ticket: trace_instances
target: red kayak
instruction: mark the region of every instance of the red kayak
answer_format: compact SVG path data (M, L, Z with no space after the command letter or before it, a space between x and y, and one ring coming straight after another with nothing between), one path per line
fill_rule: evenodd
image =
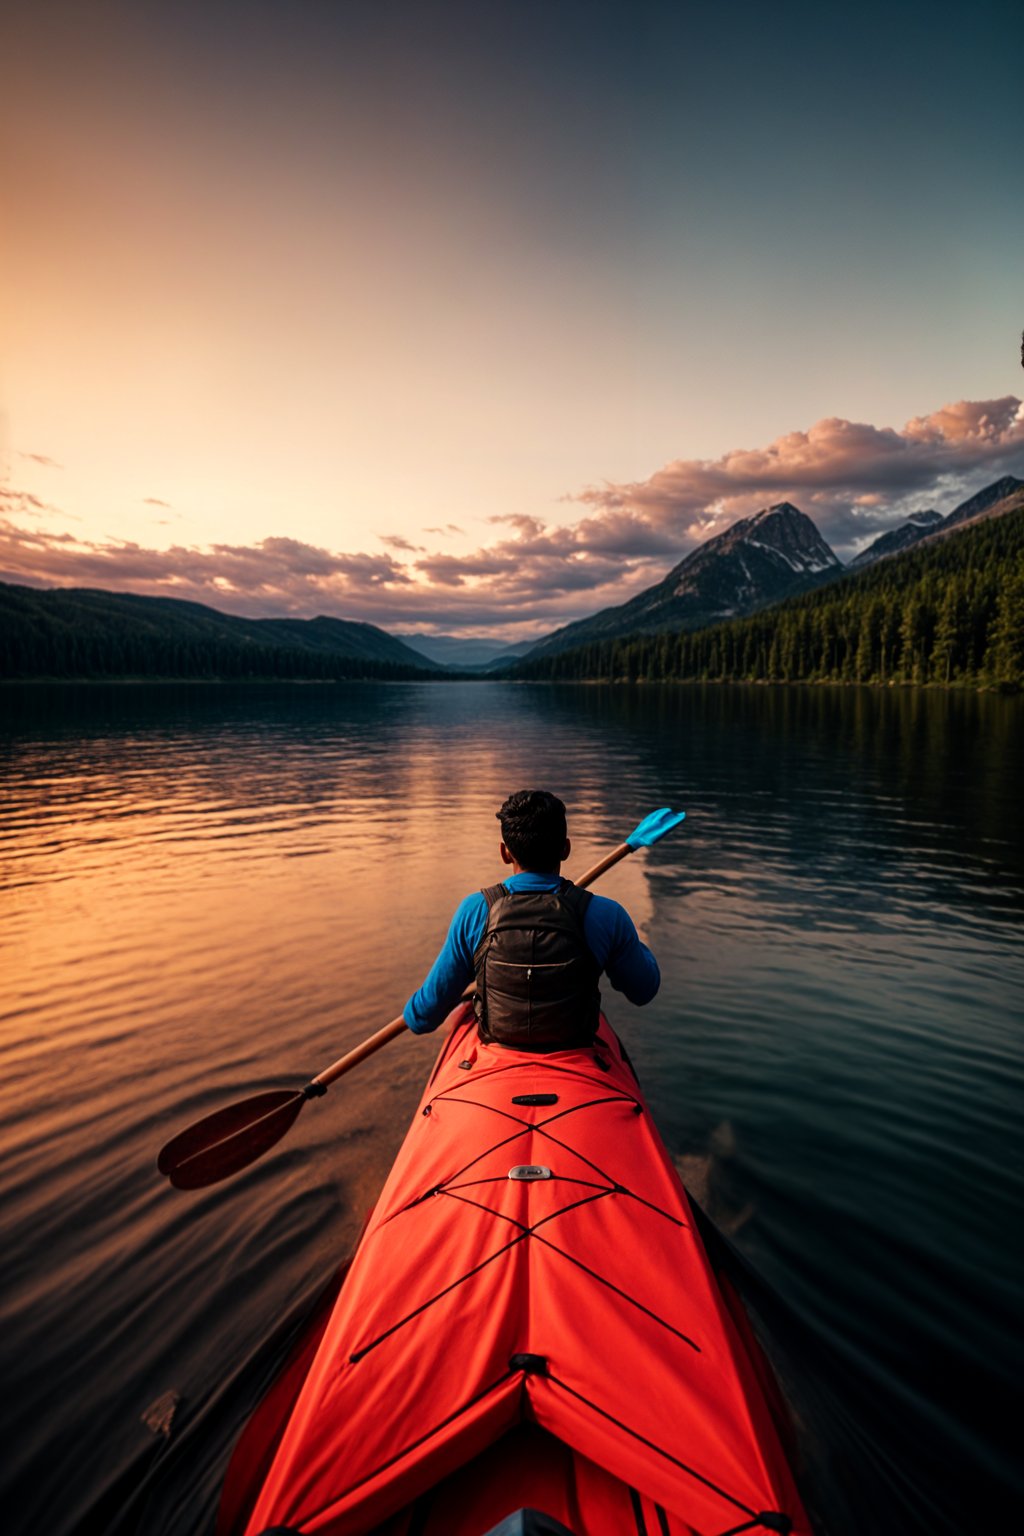
M219 1534L295 1533L324 1536L482 1536L494 1532L568 1532L575 1536L722 1536L743 1531L812 1532L784 1448L787 1420L771 1374L735 1295L712 1271L686 1196L620 1045L604 1020L596 1047L538 1055L480 1043L469 1008L457 1012L416 1116L337 1296L333 1311L258 1410L236 1449L222 1499Z

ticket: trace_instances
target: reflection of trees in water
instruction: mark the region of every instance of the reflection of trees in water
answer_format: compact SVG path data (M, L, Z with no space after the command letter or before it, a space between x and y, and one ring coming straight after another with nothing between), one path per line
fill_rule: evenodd
M1024 858L1024 815L1012 784L1021 771L1024 700L991 695L895 689L694 685L514 685L474 682L461 684L290 686L63 686L5 689L5 736L0 739L0 759L20 772L57 763L126 791L134 777L181 799L215 795L220 803L254 807L283 803L315 809L342 798L371 812L415 819L425 805L465 793L497 793L544 776L569 795L595 837L613 836L656 804L675 803L692 811L686 834L690 868L712 824L727 849L732 824L763 815L767 836L799 860L875 864L904 847L951 852L990 877L998 867L1020 874Z
M728 815L739 813L745 823L759 806L774 839L788 839L795 857L877 863L905 848L955 854L991 877L1000 867L1019 878L1024 870L1024 811L1014 788L1024 770L1024 701L1013 697L900 689L686 685L648 686L552 685L529 690L542 711L569 714L645 784L649 795L697 810L687 830L688 862L704 818L716 817L722 838L729 841Z

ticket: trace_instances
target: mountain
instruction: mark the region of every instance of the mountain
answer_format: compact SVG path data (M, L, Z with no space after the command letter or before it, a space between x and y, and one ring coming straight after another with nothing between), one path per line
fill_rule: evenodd
M534 641L511 643L491 640L485 637L462 637L443 635L407 634L400 637L404 643L424 657L444 667L473 670L485 670L511 662L531 649Z
M1001 488L1008 482L1017 486L996 501L986 500L981 508L966 518L956 522L951 521L955 514L951 514L941 525L930 531L921 542L923 546L929 547L941 541L951 539L984 523L997 520L1024 508L1024 481L1013 481L1011 476L996 484ZM970 499L976 502L986 493L982 492L978 497Z
M245 620L239 621L253 626L254 638L259 642L281 644L319 653L414 666L424 670L437 670L437 664L424 657L400 639L369 623L320 616L311 620L287 619Z
M1024 690L1024 490L1023 486L962 523L940 528L901 553L747 615L694 630L641 634L524 660L511 673L517 679L543 680L856 683L984 687L1013 691Z
M698 628L719 620L744 615L836 576L844 568L811 519L789 502L782 502L736 523L689 554L663 580L626 603L561 628L535 645L528 653L530 660L579 646L630 634Z
M534 647L537 641L521 641L509 645L497 656L485 665L481 670L488 672L498 671L518 660L530 652Z
M982 490L956 507L943 521L943 529L952 528L975 518L993 508L1012 494L1024 488L1024 482L1012 475L1007 475Z
M905 524L882 534L851 561L848 568L852 571L862 569L880 559L903 551L921 540L945 521L942 514L935 510L913 513Z
M1024 481L1011 475L1004 477L981 490L960 504L945 517L934 511L914 514L908 523L879 537L849 564L850 573L856 573L879 560L898 554L921 543L929 543L989 518L1001 516L1018 509L1024 502Z
M438 670L435 664L374 625L325 617L308 620L239 618L197 603L90 589L39 589L0 583L0 676L265 676L316 677L371 675L420 675Z

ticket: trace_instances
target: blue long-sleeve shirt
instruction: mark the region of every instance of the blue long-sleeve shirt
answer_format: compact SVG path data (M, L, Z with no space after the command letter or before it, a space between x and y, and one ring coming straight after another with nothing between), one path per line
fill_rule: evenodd
M421 987L407 1002L402 1013L409 1028L416 1033L425 1033L437 1028L452 1009L475 976L474 955L486 929L488 909L482 890L467 896L455 911L445 944ZM660 972L654 956L640 940L632 920L622 906L607 897L593 896L584 915L584 934L586 942L612 987L639 1006L651 1001L660 987ZM558 875L521 872L503 881L508 891L556 891L561 883Z

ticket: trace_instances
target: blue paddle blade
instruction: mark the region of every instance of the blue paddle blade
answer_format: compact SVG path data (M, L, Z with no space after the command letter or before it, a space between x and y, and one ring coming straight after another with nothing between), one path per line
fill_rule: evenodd
M685 819L685 812L675 812L668 808L662 808L649 814L625 840L629 847L634 850L643 847L649 847L658 841L671 830Z

